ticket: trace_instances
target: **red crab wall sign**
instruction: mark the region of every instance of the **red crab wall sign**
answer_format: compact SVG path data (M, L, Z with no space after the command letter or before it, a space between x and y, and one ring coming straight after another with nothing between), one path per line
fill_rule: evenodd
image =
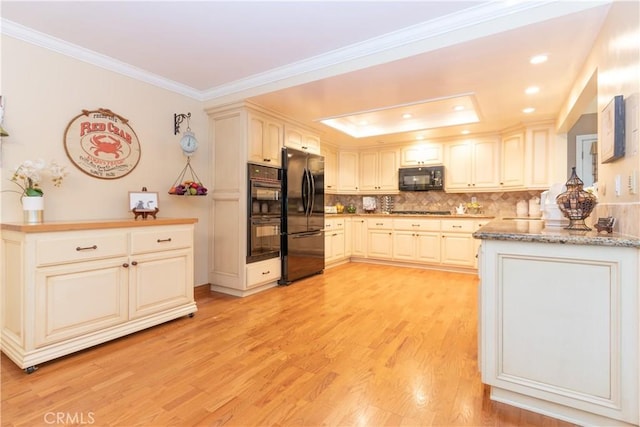
M135 133L128 123L127 119L107 109L102 108L94 111L82 110L81 114L72 119L65 130L64 139L65 150L70 160L83 172L94 177L104 179L118 179L130 173L137 165L141 156L141 151L139 141Z

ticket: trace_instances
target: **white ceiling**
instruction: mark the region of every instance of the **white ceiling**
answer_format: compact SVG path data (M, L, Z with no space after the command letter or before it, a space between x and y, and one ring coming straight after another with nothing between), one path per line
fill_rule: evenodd
M481 121L465 128L475 133L499 131L523 122L555 118L592 46L609 7L610 1L323 1L127 1L45 2L3 0L1 4L2 32L184 94L201 100L208 106L246 99L315 127L330 140L343 144L370 144L413 140L419 134L429 138L457 135L464 127L458 126L354 140L319 123L319 119L426 100L473 94ZM528 63L530 55L549 53L549 62L534 67ZM524 88L536 84L541 90L536 96L524 95ZM526 116L521 109L532 106L537 112Z

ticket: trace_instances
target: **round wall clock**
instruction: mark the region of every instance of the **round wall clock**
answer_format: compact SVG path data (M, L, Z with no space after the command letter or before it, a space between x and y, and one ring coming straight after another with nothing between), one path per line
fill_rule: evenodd
M107 109L100 109L93 111L83 110L81 114L72 119L65 130L64 139L65 150L70 160L83 172L94 177L104 179L118 179L130 173L137 165L141 156L140 143L133 129L128 125L128 120Z
M196 151L198 147L198 142L193 133L189 131L186 131L180 141L180 143L184 156L192 156Z

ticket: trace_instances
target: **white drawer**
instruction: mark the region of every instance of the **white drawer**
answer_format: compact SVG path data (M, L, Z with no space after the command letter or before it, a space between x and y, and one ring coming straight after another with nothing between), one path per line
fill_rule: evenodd
M441 229L444 232L465 232L470 233L474 231L474 220L442 220Z
M275 281L279 279L281 275L280 272L281 269L280 258L275 258L267 260L253 263L246 266L246 277L247 287L251 287Z
M193 232L191 227L187 228L181 227L164 227L151 230L143 230L131 232L131 254L153 252L182 248L191 247L193 243Z
M325 229L326 231L339 230L344 229L344 218L325 218Z
M440 231L440 220L409 219L403 219L394 219L394 229L398 230L421 231Z
M113 233L101 234L94 231L86 231L88 232L66 233L63 236L55 237L54 233L37 241L36 246L36 264L39 266L51 264L66 263L108 258L127 255L127 243L126 234L121 232L117 234Z
M369 218L367 221L367 227L370 229L392 229L393 227L393 220L389 218Z

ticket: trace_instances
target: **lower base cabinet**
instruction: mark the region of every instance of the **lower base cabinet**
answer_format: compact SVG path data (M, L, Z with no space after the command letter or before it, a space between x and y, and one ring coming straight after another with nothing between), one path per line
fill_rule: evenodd
M582 425L639 425L640 356L639 343L640 337L638 249L633 247L613 247L530 242L483 240L481 249L480 342L482 382L491 386L492 399Z
M192 315L197 309L194 298L193 247L194 219L164 221L159 219L141 226L134 221L101 222L94 225L86 223L79 226L67 225L75 231L61 231L46 224L28 227L3 227L2 242L2 351L19 366L31 373L37 364L143 329L186 315Z

